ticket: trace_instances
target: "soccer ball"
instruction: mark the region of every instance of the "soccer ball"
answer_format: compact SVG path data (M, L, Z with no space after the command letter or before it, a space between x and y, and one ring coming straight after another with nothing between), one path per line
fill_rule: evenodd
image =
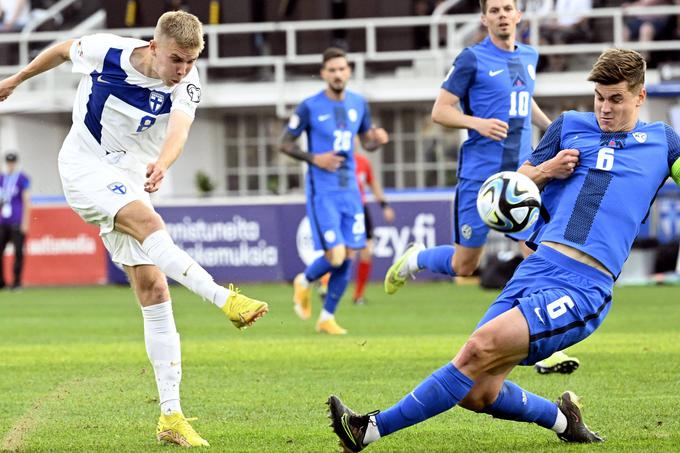
M491 175L482 185L477 196L477 210L484 223L491 228L504 233L515 233L525 231L533 225L538 218L541 204L540 190L530 178L523 174L511 171L505 171Z

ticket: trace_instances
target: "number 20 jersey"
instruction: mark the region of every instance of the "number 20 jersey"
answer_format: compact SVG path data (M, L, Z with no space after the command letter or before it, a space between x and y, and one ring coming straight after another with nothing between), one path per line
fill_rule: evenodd
M145 164L156 160L165 136L170 112L179 109L193 118L200 99L201 89L197 71L195 66L180 83L171 87L165 86L161 80L147 77L136 70L129 60L134 49L149 45L146 41L107 34L93 34L75 40L70 50L70 58L73 64L71 72L83 74L78 87L73 110L73 124L71 135L74 131L85 149L92 150L99 155L121 152L129 153Z
M482 42L465 49L459 54L441 87L459 98L461 107L465 114L488 119L493 117L509 124L508 136L503 141L495 141L480 134L474 130L468 130L468 138L463 144L459 152L458 173L459 178L483 181L493 173L508 170L514 171L531 155L531 109L535 82L538 53L531 47L517 42L514 52L498 49L487 36Z
M579 149L579 164L568 179L550 181L544 188L544 203L551 218L534 235L530 241L550 241L567 245L579 250L598 260L615 276L619 275L641 225L645 219L658 191L670 175L672 166L680 157L680 138L671 127L662 122L646 123L639 121L631 132L606 132L601 130L593 113L569 111L563 114L551 125L529 160L532 165L537 166L553 157L562 149Z

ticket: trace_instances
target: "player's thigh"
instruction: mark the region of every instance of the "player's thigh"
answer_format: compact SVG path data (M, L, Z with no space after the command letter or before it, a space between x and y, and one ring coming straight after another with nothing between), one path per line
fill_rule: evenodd
M355 195L350 192L343 195L340 201L341 213L341 229L345 244L348 248L356 250L364 248L366 243L366 230L364 209L358 191Z
M132 267L146 265L153 265L153 262L144 251L140 243L130 235L120 232L114 230L107 233L101 233L102 242L109 253L113 262L122 266L127 266Z
M139 174L139 168L132 157L124 156L116 156L119 160L100 158L93 154L84 152L77 155L69 155L59 159L59 171L65 196L70 207L80 215L86 222L99 225L103 233L113 230L115 216L121 208L134 201L139 200L146 204L151 205L148 194L143 191L143 173Z
M341 213L337 204L328 197L310 196L307 201L307 215L309 219L314 245L316 250L323 250L327 251L338 245L344 245L341 229Z
M452 259L452 267L457 274L470 274L479 267L483 251L483 247L468 247L460 245L455 246L455 252Z
M496 374L501 373L514 366L527 357L529 349L529 328L523 313L516 307L499 315L475 330L456 356L453 363L461 372L474 379L486 373Z
M457 187L454 201L453 226L453 243L466 247L473 248L481 247L485 244L489 230L480 217L476 205L477 195L481 186L482 182L465 179L460 179Z

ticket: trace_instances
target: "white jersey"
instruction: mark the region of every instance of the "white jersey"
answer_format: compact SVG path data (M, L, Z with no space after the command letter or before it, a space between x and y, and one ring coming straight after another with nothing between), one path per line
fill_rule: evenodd
M84 149L91 150L100 156L123 152L128 153L144 164L154 162L160 153L171 111L180 110L193 118L201 96L201 88L197 70L195 66L180 83L171 87L165 86L161 80L147 77L135 69L130 62L130 57L134 49L150 45L147 41L121 37L111 34L96 34L86 36L74 42L70 50L70 58L73 64L72 72L83 74L78 87L73 110L73 124L70 135L76 134Z

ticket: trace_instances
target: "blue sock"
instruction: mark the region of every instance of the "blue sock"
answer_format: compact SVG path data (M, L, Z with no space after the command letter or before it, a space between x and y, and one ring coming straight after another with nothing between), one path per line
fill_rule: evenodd
M384 436L432 417L451 408L467 395L473 385L473 381L463 374L453 365L453 364L448 363L427 378L416 388L395 405L377 415L376 420L380 436Z
M332 270L328 284L328 289L323 309L332 314L336 311L336 308L350 281L352 259L346 259L341 266Z
M493 417L508 420L535 423L545 428L550 429L553 427L557 418L558 407L555 403L544 398L524 390L512 382L506 380L503 385L499 394L495 402L483 409L482 412L492 415Z
M449 245L445 245L426 249L419 252L417 260L418 267L421 269L428 269L431 271L452 276L455 276L455 272L452 268L451 261L454 254L454 247Z
M333 269L333 268L324 255L322 255L310 264L307 268L304 273L306 279L310 282L315 281Z

